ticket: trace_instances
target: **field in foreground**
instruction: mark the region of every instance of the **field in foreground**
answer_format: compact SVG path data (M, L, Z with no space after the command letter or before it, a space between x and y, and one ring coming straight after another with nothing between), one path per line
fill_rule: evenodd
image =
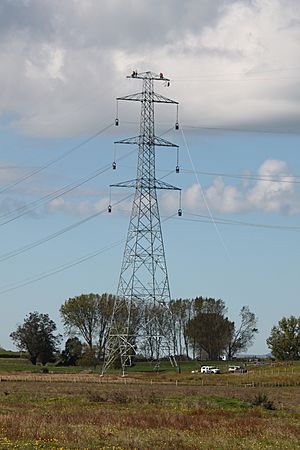
M203 385L196 380L192 385L188 383L161 383L165 378L156 377L155 383L144 383L138 378L120 379L116 376L105 381L97 380L93 374L85 376L84 380L76 379L71 375L64 375L63 382L46 374L38 380L34 374L29 374L26 382L11 375L3 378L0 384L0 449L103 449L107 450L136 449L260 449L300 449L300 395L298 386L254 387L243 385L220 385L215 377L215 386Z

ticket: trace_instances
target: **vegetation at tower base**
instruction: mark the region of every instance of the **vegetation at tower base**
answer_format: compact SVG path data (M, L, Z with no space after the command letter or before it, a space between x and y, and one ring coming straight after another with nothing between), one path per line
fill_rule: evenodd
M125 327L130 327L126 332L130 338L130 366L136 356L154 361L158 359L158 355L163 350L161 341L152 337L155 333L154 327L159 327L159 333L167 338L169 355L181 355L184 359L207 358L214 359L224 354L230 359L238 353L247 349L252 342L257 331L256 325L257 318L246 305L240 310L240 323L237 325L226 317L227 310L224 301L211 298L196 297L195 299L178 299L172 300L165 305L144 305L139 301L131 304L130 323L127 322L128 311L126 301L111 294L83 294L69 299L61 306L60 311L67 335L71 338L75 336L84 341L87 348L83 348L79 364L88 365L89 361L93 361L93 365L104 360L107 350L111 316L114 309L113 334L121 336ZM115 350L115 361L112 367L117 368L120 364ZM142 322L145 327L143 336L138 335Z
M48 314L43 314L36 312L34 312L25 317L23 325L18 325L16 330L9 335L19 349L25 351L29 354L29 358L34 366L38 361L45 365L46 363L54 360L58 345L61 339L61 335L54 335L56 328L56 324L49 318Z
M273 326L270 336L267 340L267 345L271 350L272 354L276 359L283 360L296 360L300 359L300 317L291 316L287 318L283 317L278 323L278 326Z

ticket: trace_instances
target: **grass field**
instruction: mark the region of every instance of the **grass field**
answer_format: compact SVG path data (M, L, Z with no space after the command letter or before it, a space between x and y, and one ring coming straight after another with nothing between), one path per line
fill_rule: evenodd
M163 371L157 375L144 363L131 369L125 379L114 372L101 379L98 373L81 368L69 369L74 373L68 373L62 368L49 367L51 374L32 373L32 367L23 360L0 360L0 449L101 449L105 450L144 449L293 449L300 448L300 364L284 365L249 366L247 374L232 374L210 375L190 374L196 363L183 364L181 374L163 367ZM228 367L224 362L221 369L225 373Z

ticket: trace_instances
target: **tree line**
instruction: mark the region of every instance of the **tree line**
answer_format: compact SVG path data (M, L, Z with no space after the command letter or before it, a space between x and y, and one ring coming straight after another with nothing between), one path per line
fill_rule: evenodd
M241 308L238 322L231 321L227 316L227 310L225 302L220 299L197 297L193 299L179 299L171 300L166 308L159 305L145 308L134 307L131 314L132 335L137 330L142 320L147 316L146 322L151 326L151 317L158 317L161 331L167 338L170 346L170 353L188 359L203 359L216 360L225 355L229 360L235 357L238 353L245 352L253 342L257 330L257 317L246 305ZM39 360L42 364L57 359L63 365L74 365L80 360L85 360L88 366L103 362L106 353L111 319L113 311L117 311L119 323L126 314L126 305L123 299L118 298L111 294L96 294L90 293L70 298L63 303L60 308L60 313L67 338L64 350L59 353L58 348L63 336L55 334L56 325L47 314L41 314L37 312L30 313L10 336L17 347L27 352L32 363L36 364ZM274 356L282 359L299 358L299 338L300 318L282 319L278 327L274 327L267 342ZM136 341L136 351L135 358L153 359L153 351L151 337L141 344ZM280 347L282 334L289 332L293 321L293 330L291 337L298 333L298 343L294 344L295 350L289 353ZM152 330L149 329L149 337Z

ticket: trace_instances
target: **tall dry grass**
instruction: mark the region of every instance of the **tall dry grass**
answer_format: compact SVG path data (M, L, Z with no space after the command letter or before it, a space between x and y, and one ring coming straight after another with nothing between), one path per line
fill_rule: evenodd
M260 406L254 406L254 401L259 391L255 388L233 387L213 387L169 385L107 384L76 382L53 382L49 383L45 382L0 382L0 448L17 448L110 449L114 447L118 449L203 449L210 448L225 449L230 448L259 449L300 448L299 411L299 388L270 388L263 391L266 397L273 401L276 409L272 411Z

